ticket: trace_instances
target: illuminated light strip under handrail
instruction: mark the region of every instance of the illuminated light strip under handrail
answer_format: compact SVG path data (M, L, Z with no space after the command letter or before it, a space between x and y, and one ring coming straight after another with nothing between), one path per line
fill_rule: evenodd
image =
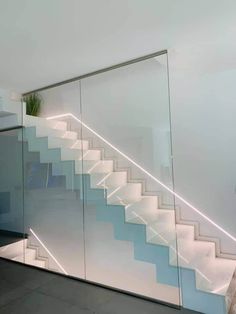
M62 266L53 255L44 244L32 229L31 228L29 229L30 231L35 237L47 252L52 258L59 267L63 272L64 274L68 275L68 274L64 268Z
M66 114L62 114L49 117L45 118L48 120L58 119L61 118L70 117L72 118L78 122L92 133L95 135L105 143L108 145L122 156L129 161L144 173L168 191L178 199L193 210L223 233L236 243L236 238L204 214L198 209L191 204L181 196L175 192L158 179L146 170L132 159L124 153L121 151L91 128L71 113L64 113Z

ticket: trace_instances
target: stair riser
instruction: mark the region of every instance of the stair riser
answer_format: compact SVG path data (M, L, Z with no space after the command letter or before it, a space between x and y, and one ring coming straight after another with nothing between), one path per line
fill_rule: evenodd
M91 187L94 188L100 188L104 189L106 187L118 187L127 184L127 173L117 172L111 172L113 173L104 174L100 174L92 173L91 176Z
M68 130L67 129L67 123L64 121L49 120L42 118L26 115L25 118L25 126L30 127L34 127L43 128L50 129L48 128L64 131Z

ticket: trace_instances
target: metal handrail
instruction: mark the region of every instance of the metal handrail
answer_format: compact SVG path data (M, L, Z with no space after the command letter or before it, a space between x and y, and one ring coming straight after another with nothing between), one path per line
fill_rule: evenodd
M96 75L113 70L122 67L135 63L149 59L162 55L167 54L167 50L163 50L156 52L140 57L133 59L114 65L91 72L69 79L59 82L43 87L24 93L23 96L30 95L28 94L34 93L53 88L66 84L70 83L87 78Z

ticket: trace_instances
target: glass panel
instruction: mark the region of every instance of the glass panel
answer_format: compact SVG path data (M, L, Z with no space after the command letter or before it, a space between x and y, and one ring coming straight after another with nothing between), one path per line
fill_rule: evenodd
M184 58L184 66L177 68L172 67L174 93L175 101L172 112L174 124L174 148L175 182L176 192L182 197L176 196L176 205L179 209L179 219L182 226L182 233L178 240L179 263L181 271L181 279L183 306L204 313L215 313L219 314L232 313L236 310L236 262L235 185L235 113L235 86L236 72L233 66L228 67L222 58L220 63L218 57L222 52L223 46L219 45L217 49L208 52L210 57L206 58L205 47L200 49L196 55L195 62L188 62L181 53L177 58ZM177 59L171 65L179 63Z
M179 305L201 312L224 314L232 310L235 304L236 282L234 221L232 217L234 206L233 172L234 150L232 144L234 137L234 119L232 114L233 102L226 97L218 97L222 90L218 87L228 80L228 88L233 90L232 73L226 72L215 80L206 76L198 78L193 85L204 89L206 85L216 92L216 102L228 100L228 111L212 116L211 107L205 105L206 92L202 93L202 99L193 110L186 110L186 103L181 101L174 109L176 166L175 171L175 183L180 194L174 191L172 168L171 136L169 102L167 56L162 55L89 77L77 82L45 90L38 94L42 101L39 116L30 116L25 103L8 91L0 91L0 257L6 258L81 278L157 300ZM204 110L205 119L199 129L199 120ZM179 273L181 277L181 288L179 284ZM223 180L216 180L220 176Z
M17 129L13 129L6 131L0 131L0 257L6 258L22 262L24 261L24 242L26 242L24 235L23 210L23 185L22 150L22 128Z
M83 121L82 135L83 141L87 141L87 148L84 152L83 164L84 184L86 271L86 278L91 281L97 282L123 290L174 304L180 304L175 225L175 216L173 191L170 126L167 60L166 55L160 56L87 78L81 81L81 90Z
M82 191L81 177L75 174L75 160L81 158L80 140L79 135L73 131L64 109L68 110L68 105L64 106L66 104L71 104L71 98L76 102L76 107L79 108L78 95L78 90L75 84L70 84L43 92L39 95L42 99L42 105L40 113L40 117L26 116L26 126L24 136L26 147L24 158L25 178L25 232L29 234L28 249L34 249L35 255L32 257L29 250L29 257L27 260L27 249L26 252L26 263L56 271L73 276L83 278L84 272L83 208L81 199Z

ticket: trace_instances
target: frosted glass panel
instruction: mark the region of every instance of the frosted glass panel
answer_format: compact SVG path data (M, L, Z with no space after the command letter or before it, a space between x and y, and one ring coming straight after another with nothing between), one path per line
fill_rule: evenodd
M83 226L82 177L77 172L78 168L77 161L82 157L82 151L77 144L81 142L80 135L74 130L70 120L65 116L54 118L55 114L65 114L64 103L71 103L72 98L76 103L80 111L76 88L75 84L68 84L61 87L48 90L41 93L42 103L41 113L40 117L26 116L24 133L25 151L24 158L25 180L24 185L25 191L24 195L25 201L24 217L25 219L25 231L28 235L28 248L34 248L36 251L34 258L29 258L28 263L32 265L44 268L64 274L80 278L84 278L84 249ZM57 103L59 107L53 107Z
M86 279L100 283L137 294L175 304L180 304L175 227L175 216L173 195L167 189L173 189L171 154L167 59L164 55L123 67L81 80L82 115L83 119L82 138L88 141L89 149L84 152L83 166L84 180Z

